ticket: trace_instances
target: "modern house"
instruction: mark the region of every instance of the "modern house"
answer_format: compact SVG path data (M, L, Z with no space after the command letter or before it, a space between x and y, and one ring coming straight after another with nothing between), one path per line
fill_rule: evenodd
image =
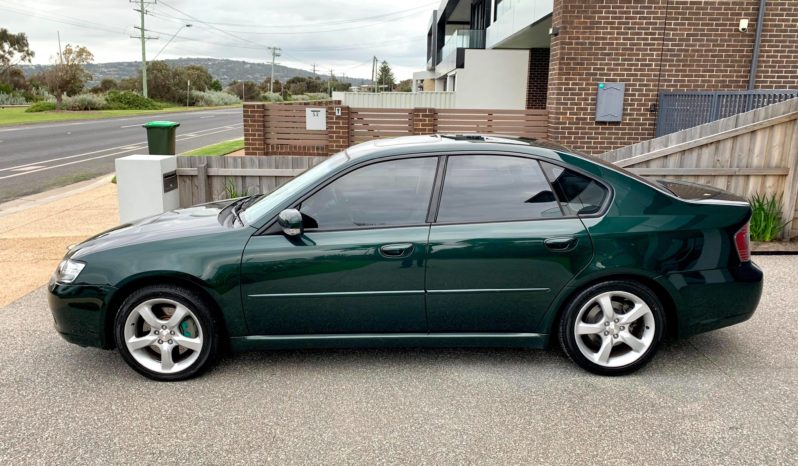
M438 9L432 12L427 31L427 69L413 74L414 91L456 92L457 106L461 108L487 108L506 109L545 108L549 67L550 33L554 0L443 0Z
M450 108L516 109L548 109L548 138L589 153L599 153L798 95L798 0L444 0L431 14L427 30L426 69L413 74L415 95L452 94L446 101ZM431 102L417 97L414 102Z

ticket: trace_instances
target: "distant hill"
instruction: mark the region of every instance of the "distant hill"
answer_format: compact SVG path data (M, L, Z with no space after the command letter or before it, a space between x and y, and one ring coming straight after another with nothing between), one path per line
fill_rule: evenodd
M224 59L202 58L181 58L162 60L171 66L200 65L206 67L212 76L226 86L230 81L253 81L259 83L271 76L271 64ZM111 62L109 63L94 63L86 66L87 71L92 74L93 78L87 85L87 88L99 83L101 79L106 78L120 79L135 76L140 68L140 62ZM313 73L305 70L288 67L277 64L274 70L275 79L284 82L292 77L312 77ZM45 69L50 65L23 65L22 68L26 75L32 75ZM368 83L370 80L336 76L337 79L357 85ZM327 79L322 74L321 79Z

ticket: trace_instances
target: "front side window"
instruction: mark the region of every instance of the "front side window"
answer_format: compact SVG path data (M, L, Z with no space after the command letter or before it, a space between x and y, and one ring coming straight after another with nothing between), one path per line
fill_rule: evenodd
M344 229L425 224L438 160L435 156L422 158L396 160L372 164L356 170L345 175L329 184L304 201L299 208L305 229Z
M540 162L551 184L565 214L569 216L597 214L609 193L606 187L594 180L571 170L545 162Z
M506 156L451 156L448 160L444 183L437 220L441 223L507 221L559 217L563 215L549 184L536 160L526 158Z

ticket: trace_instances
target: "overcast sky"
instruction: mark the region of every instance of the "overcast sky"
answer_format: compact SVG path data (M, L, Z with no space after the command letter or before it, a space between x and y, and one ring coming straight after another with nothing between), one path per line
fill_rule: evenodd
M146 25L150 35L160 37L147 43L147 57L153 59L183 24L191 23L192 27L183 29L157 58L202 57L239 59L264 62L271 60L266 46L281 46L283 53L278 62L285 65L310 70L313 63L327 75L332 67L336 75L370 78L372 54L390 63L398 79L410 78L413 71L424 69L426 58L425 48L426 26L432 11L440 1L422 0L389 1L385 0L161 0L148 6ZM56 32L60 31L62 43L85 45L94 53L96 62L137 61L141 59L140 41L128 37L139 33L133 28L141 19L129 0L0 0L0 26L15 32L25 32L36 55L33 63L50 63L58 51Z

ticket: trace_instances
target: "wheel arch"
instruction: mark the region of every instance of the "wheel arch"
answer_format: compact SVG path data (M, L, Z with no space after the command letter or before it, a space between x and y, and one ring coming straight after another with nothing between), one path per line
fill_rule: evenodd
M551 337L550 341L556 338L560 321L567 305L577 294L590 287L607 281L629 281L636 282L650 289L660 301L663 306L666 320L665 327L665 336L672 338L678 336L678 315L676 309L676 304L671 294L666 288L651 277L629 273L619 273L600 276L580 283L574 287L567 288L557 299L553 307L554 311L547 313L553 317L545 324Z
M229 340L226 323L218 299L214 297L208 286L198 278L184 273L168 272L158 272L138 275L130 278L120 285L110 298L106 311L104 333L110 347L115 347L113 332L113 323L117 312L122 303L134 290L153 285L169 285L176 286L190 290L198 294L210 307L211 311L216 317L216 321L220 330L220 341L224 342Z

